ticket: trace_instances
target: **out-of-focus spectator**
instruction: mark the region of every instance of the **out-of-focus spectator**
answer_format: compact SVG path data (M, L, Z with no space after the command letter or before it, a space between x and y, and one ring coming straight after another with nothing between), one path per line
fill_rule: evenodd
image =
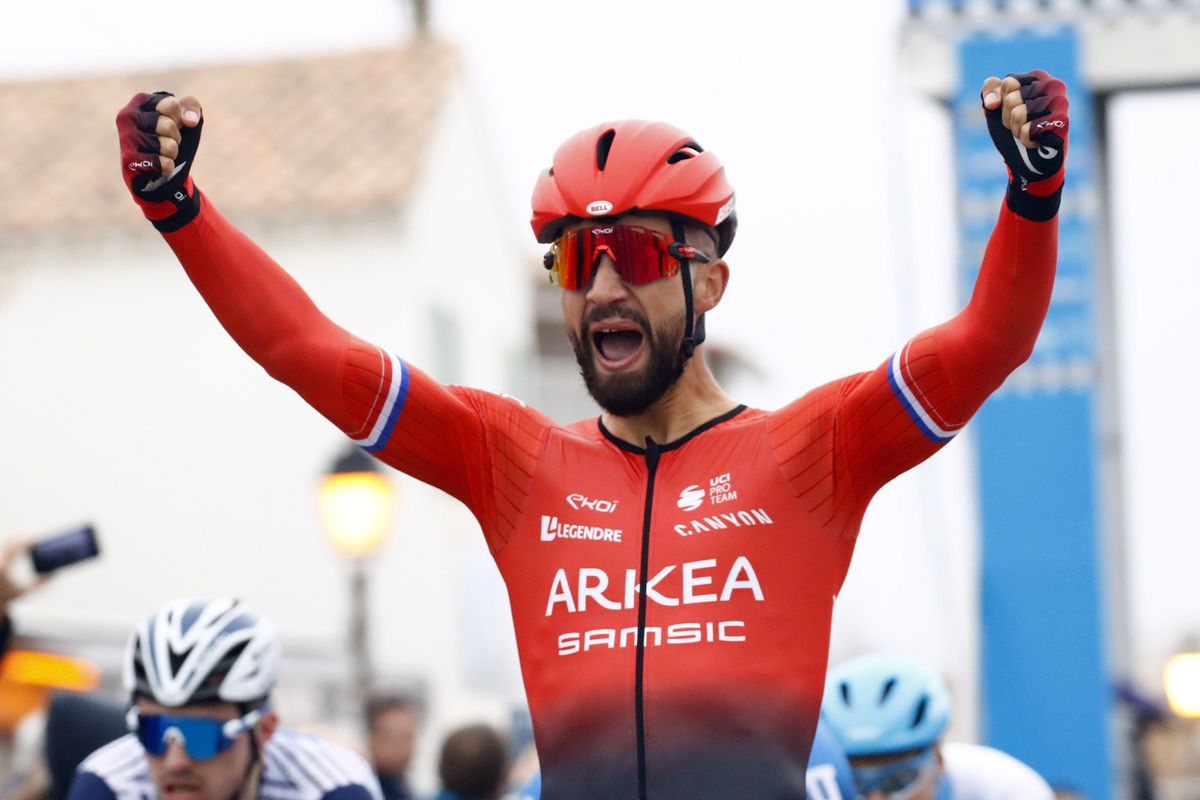
M368 756L380 784L385 800L410 800L413 796L407 780L407 773L412 759L421 718L421 710L415 699L407 695L395 693L375 695L368 702L366 712L368 732Z
M96 694L59 693L52 698L45 719L44 753L50 779L49 800L62 800L66 797L77 767L90 753L128 733L123 705L116 700Z
M4 800L48 800L49 778L41 756L43 735L46 715L40 711L26 715L12 732L10 758L6 766L0 766L0 797Z
M131 705L127 719L132 732L92 753L80 766L67 800L114 800L118 798L212 800L297 800L382 800L375 777L364 758L319 738L281 728L270 700L277 678L279 647L269 622L235 599L181 600L165 605L138 625L127 646L123 673Z
M437 766L442 788L436 800L495 800L502 795L508 766L508 748L504 737L490 725L476 724L454 730L445 738Z
M27 554L33 543L23 538L8 541L0 551L0 655L6 652L12 628L9 612L11 603L32 589L44 583L50 577L49 573L37 577L31 582L21 583L16 580L13 574L13 566L18 558Z

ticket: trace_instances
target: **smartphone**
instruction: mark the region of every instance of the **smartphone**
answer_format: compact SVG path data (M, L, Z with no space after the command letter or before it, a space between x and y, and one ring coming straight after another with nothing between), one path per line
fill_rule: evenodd
M99 556L99 552L95 529L91 524L41 540L30 548L30 555L35 573L42 574L53 571L65 566Z

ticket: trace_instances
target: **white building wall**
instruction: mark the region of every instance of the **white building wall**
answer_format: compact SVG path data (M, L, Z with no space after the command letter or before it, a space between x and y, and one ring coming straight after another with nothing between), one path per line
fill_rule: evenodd
M274 620L285 641L342 648L348 612L346 568L325 543L315 514L314 489L346 439L287 388L269 379L220 329L169 251L148 225L144 235L127 241L0 251L0 444L0 540L19 534L41 535L90 519L98 525L103 558L66 571L15 609L20 631L102 630L122 641L135 619L174 595L231 593L251 601ZM510 382L528 355L531 328L527 273L498 225L468 102L456 88L438 125L427 168L403 220L249 231L340 325L439 375L431 309L437 307L459 329L461 382L497 391L516 391ZM391 540L372 569L373 648L379 672L395 677L425 675L432 681L435 721L484 714L498 719L521 693L506 600L473 518L460 504L412 479L393 473L401 498ZM203 151L195 175L204 184Z

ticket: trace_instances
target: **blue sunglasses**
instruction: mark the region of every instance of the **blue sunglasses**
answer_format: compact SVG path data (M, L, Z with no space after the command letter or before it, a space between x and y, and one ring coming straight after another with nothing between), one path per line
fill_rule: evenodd
M164 755L172 742L178 741L192 760L199 761L210 759L232 746L240 734L254 726L263 716L264 708L255 709L242 717L230 720L163 714L140 714L136 707L129 710L126 719L129 730L136 735L139 741L148 754L159 757Z
M859 795L865 797L874 792L880 792L891 800L905 800L915 793L921 780L929 770L935 766L934 749L931 747L910 757L877 766L852 766L854 784Z

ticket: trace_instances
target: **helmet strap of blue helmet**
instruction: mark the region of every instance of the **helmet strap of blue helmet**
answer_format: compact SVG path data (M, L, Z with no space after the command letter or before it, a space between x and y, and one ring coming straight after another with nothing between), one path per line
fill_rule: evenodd
M679 258L681 266L680 273L683 285L685 305L685 327L684 334L681 344L681 353L684 359L692 358L696 347L704 341L705 333L703 315L697 320L695 316L693 290L690 269L690 260L686 258ZM673 236L678 244L686 245L686 227L683 222L677 219L670 219Z

